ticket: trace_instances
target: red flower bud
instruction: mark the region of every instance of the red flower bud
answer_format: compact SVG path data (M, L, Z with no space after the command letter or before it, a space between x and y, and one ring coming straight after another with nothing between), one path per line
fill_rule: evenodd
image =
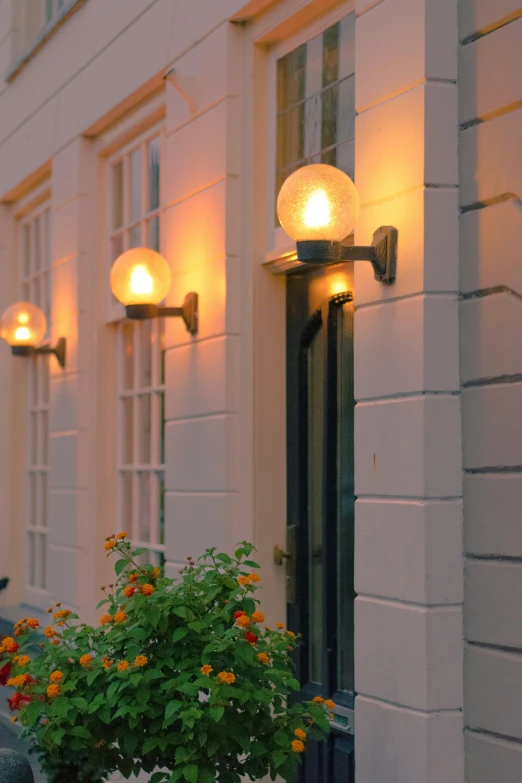
M250 631L249 631L245 633L245 639L248 643L252 644L256 643L258 639L257 635Z
M245 612L241 610L234 612L234 619L237 620L237 618L242 616L245 615Z

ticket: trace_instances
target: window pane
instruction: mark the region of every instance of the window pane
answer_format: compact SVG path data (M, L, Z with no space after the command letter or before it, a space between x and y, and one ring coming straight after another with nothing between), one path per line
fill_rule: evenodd
M34 587L36 583L36 553L35 538L35 534L29 532L28 536L29 552L28 562L29 576L29 584Z
M335 147L321 154L321 163L333 166L335 167L337 164L337 148Z
M148 224L149 237L148 242L148 247L158 252L159 252L160 248L160 230L159 232L160 220L158 216L151 219Z
M51 230L50 209L45 210L45 255L44 264L46 268L50 268L51 264Z
M160 396L160 424L159 463L163 465L165 462L165 396L163 392Z
M338 80L339 35L339 24L335 24L324 32L323 37L323 88Z
M41 305L41 280L39 276L33 279L33 288L32 299L31 299L33 303L40 307Z
M133 527L132 515L133 505L132 481L133 477L131 472L125 472L121 474L122 490L122 527L128 532L132 531Z
M113 175L113 183L112 187L113 199L113 229L117 229L123 225L123 161L119 161L112 169Z
M113 238L111 243L112 247L111 252L112 261L116 260L123 251L123 235L120 234Z
M277 130L277 170L279 171L295 164L303 159L304 155L304 104L302 103L296 107L279 116Z
M50 274L47 272L42 275L43 293L43 305L44 313L46 317L47 321L47 329L49 330L50 326L51 316L51 292L50 287L51 283L50 278Z
M321 329L310 345L308 359L308 509L309 587L309 680L319 683L323 680L323 445L324 403L324 359L323 334Z
M160 203L160 138L156 138L149 143L149 210L153 210L158 208Z
M34 258L35 270L40 270L41 266L41 254L42 250L41 243L41 225L40 218L36 218L34 221Z
M50 375L49 360L48 356L42 355L44 356L39 357L39 374L41 382L41 396L40 400L41 404L46 405L49 403L49 389Z
M28 523L29 527L36 527L38 523L37 518L37 475L33 472L29 474L29 518Z
M129 248L133 248L141 246L142 242L141 237L141 226L142 225L138 224L131 229L129 233Z
M139 399L140 411L140 449L139 460L141 464L150 464L151 456L151 394L141 395Z
M40 583L39 585L41 589L45 589L47 580L47 536L44 534L40 534L38 537L39 549L38 558L39 562L40 578Z
M48 412L43 410L40 414L40 433L41 461L40 465L47 465L48 461Z
M309 158L321 152L321 117L322 103L321 94L317 94L305 102L304 129L305 138L304 143L304 157Z
M52 19L53 13L53 0L46 0L46 23L47 23Z
M47 490L48 486L48 480L47 473L41 473L39 477L40 483L40 495L41 513L40 522L42 527L47 527L47 512L48 494Z
M324 91L322 97L322 127L321 140L322 150L336 144L337 139L337 102L338 86L334 85Z
M138 380L139 388L149 388L152 383L152 362L151 335L152 321L146 320L140 323L139 327L140 331L139 335L140 347L140 357L139 376Z
M337 142L341 142L354 139L355 107L355 81L354 76L344 80L339 83L339 115L337 134Z
M123 430L122 435L122 445L123 451L122 456L124 464L133 464L133 433L134 429L133 424L133 399L129 397L122 400L122 426Z
M30 427L31 433L30 437L31 447L31 453L30 455L31 465L38 465L38 422L37 420L38 414L33 412L30 416Z
M150 541L150 473L138 473L139 499L139 538L142 543Z
M289 53L284 57L278 60L277 65L277 108L278 112L284 111L289 107L296 103L303 100L305 95L305 73L306 51L306 44L303 45Z
M137 149L132 154L130 160L130 200L131 210L130 219L131 221L139 219L142 213L141 203L142 205L142 188L141 165L141 149Z
M23 262L24 274L27 278L31 273L31 226L27 224L23 226L22 235L22 248Z
M164 474L162 473L158 475L159 481L159 543L164 546L165 543L165 485Z
M134 330L133 325L129 323L125 323L123 327L124 358L123 356L124 367L123 388L126 390L132 390L134 383L134 351L133 346Z

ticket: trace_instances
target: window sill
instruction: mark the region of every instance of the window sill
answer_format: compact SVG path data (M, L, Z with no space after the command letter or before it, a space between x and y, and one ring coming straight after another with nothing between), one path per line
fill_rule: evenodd
M47 42L68 19L84 5L87 0L66 0L63 7L59 12L41 31L21 56L10 66L5 75L5 81L11 83L25 67L37 54Z

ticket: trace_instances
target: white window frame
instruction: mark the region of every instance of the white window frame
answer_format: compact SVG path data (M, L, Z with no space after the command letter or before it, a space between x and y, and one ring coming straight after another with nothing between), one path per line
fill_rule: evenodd
M165 476L164 447L164 401L165 395L164 372L164 324L162 318L144 322L126 322L124 306L115 301L110 288L110 269L113 262L113 237L124 233L123 251L129 248L128 231L134 226L141 225L142 244L146 244L146 224L151 218L159 217L159 250L164 246L166 202L164 176L166 136L164 122L153 125L106 158L105 183L107 224L105 228L106 288L106 322L115 326L116 334L116 482L116 516L119 528L128 532L134 545L148 549L150 561L160 565L164 560ZM160 138L160 165L159 206L149 212L146 208L149 189L149 172L148 143L155 138ZM141 147L141 213L136 220L127 220L130 210L130 155ZM123 162L123 225L114 230L113 166ZM150 395L149 461L140 461L141 439L144 428L142 398ZM140 514L142 499L140 485L143 476L148 476L149 540L144 540L140 528ZM124 400L132 400L132 462L126 461L124 452L126 427ZM151 362L150 383L143 385L142 380L144 376L143 337L150 328ZM132 389L126 388L125 350L130 347L132 354ZM125 500L125 476L130 476L130 519L127 513L129 500ZM163 532L159 521L163 515Z
M49 601L47 584L49 481L50 358L47 354L29 358L29 385L27 409L27 429L25 515L25 598L27 603L43 609ZM17 250L19 293L20 299L37 304L44 311L47 321L47 331L45 337L49 337L51 326L51 260L51 206L48 192L36 194L36 199L17 220ZM39 269L35 269L36 238L39 234ZM27 264L27 232L29 232L29 264Z
M276 187L277 101L277 61L293 50L317 36L355 10L354 0L336 7L293 35L281 41L272 47L269 54L268 71L267 131L268 147L267 153L268 167L267 198L266 251L265 262L271 263L278 259L295 256L295 243L286 233L283 228L274 226L274 218L276 207L275 191Z

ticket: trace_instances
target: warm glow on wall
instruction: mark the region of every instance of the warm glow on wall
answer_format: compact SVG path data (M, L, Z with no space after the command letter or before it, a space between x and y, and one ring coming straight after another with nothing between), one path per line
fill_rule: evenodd
M118 257L111 268L110 279L111 288L116 298L125 305L136 305L140 304L157 305L167 296L171 285L171 273L166 259L158 253L148 248L135 248L125 252Z

